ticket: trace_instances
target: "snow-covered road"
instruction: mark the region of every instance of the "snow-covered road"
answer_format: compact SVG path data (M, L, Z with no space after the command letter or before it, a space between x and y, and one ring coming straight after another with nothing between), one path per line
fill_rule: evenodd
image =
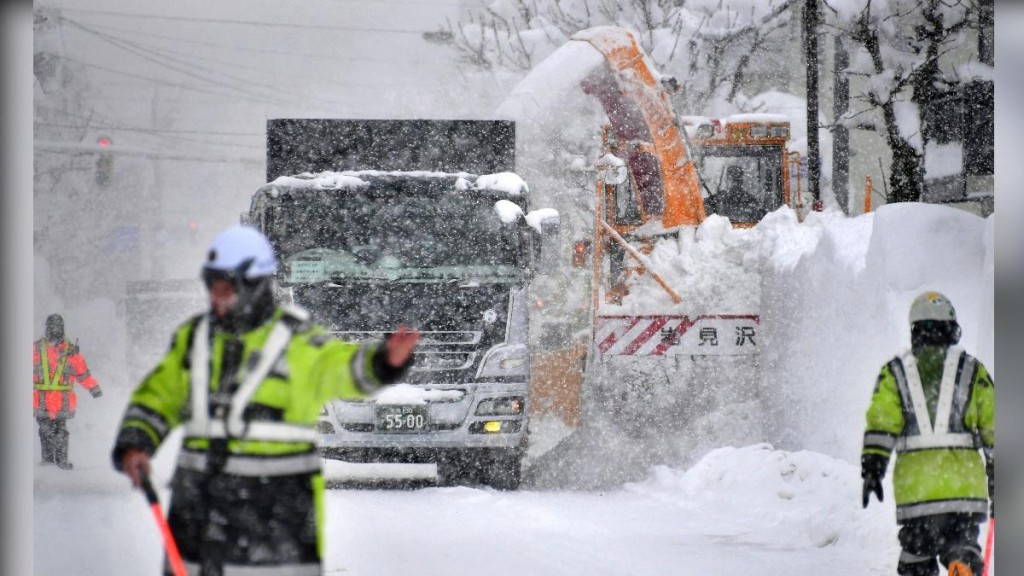
M437 487L427 482L406 490L367 485L328 490L326 574L382 575L555 575L728 574L853 575L894 573L898 553L891 501L861 510L859 469L848 463L813 452L784 452L763 444L714 450L687 470L655 466L645 480L605 491L525 490L504 493L487 488ZM126 479L109 470L84 465L67 474L52 467L37 468L34 518L36 575L76 574L118 576L157 575L162 550L156 526L141 493L129 490ZM60 553L42 544L54 533L64 534ZM161 485L167 483L167 463L162 461L153 474ZM341 480L334 462L327 465L328 476ZM160 490L166 504L167 490Z
M327 574L519 575L526 574L576 575L715 574L785 573L794 575L893 573L896 553L887 540L895 534L881 509L863 512L857 507L858 471L843 463L808 453L794 455L753 447L738 451L726 450L743 463L721 459L700 464L689 474L665 468L656 469L648 481L605 492L522 491L514 494L486 489L430 487L411 491L350 490L334 491L329 500L331 551ZM735 466L767 466L742 470Z

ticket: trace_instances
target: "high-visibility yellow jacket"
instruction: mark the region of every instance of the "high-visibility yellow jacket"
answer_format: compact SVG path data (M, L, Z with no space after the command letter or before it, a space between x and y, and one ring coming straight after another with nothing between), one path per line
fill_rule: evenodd
M308 485L313 498L300 497L315 508L315 514L297 502L286 513L298 517L296 526L302 526L303 514L316 518L316 547L322 549L323 484L315 428L323 403L334 398L362 398L402 373L385 365L382 343L360 344L342 342L311 322L306 311L283 306L265 323L236 337L212 328L207 315L196 316L177 328L169 351L133 392L124 415L113 453L114 465L119 469L124 451L135 447L152 454L175 426L183 426L184 435L175 473L174 493L195 495L205 490L211 476L218 476L217 486L236 486L213 501L198 497L173 499L169 517L172 529L180 528L182 554L187 564L202 548L193 539L204 532L210 506L223 506L222 515L230 516L249 505L254 507L247 526L234 526L233 530L257 530L289 519L262 517L274 513L274 499L294 488L296 478L309 477L299 485ZM187 500L204 500L202 505Z
M993 380L982 363L958 347L948 348L926 347L915 355L909 352L892 359L881 369L867 414L862 454L876 454L888 458L893 451L897 454L893 474L893 485L898 521L940 513L961 512L985 516L988 509L988 488L985 462L978 450L991 454L995 438L995 395Z

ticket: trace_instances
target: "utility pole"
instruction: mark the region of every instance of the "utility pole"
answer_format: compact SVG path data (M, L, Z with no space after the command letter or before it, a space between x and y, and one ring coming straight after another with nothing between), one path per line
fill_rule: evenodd
M832 173L832 186L837 201L840 207L846 214L850 214L849 181L849 129L841 122L849 107L849 80L845 73L849 65L849 54L845 48L841 34L837 32L834 36L833 77L833 116L834 128L832 132L833 140Z
M166 219L163 212L162 192L164 183L163 164L160 157L156 157L152 159L153 175L153 184L152 189L148 190L150 210L146 227L151 230L144 244L149 244L142 253L143 258L142 269L149 272L145 275L147 279L163 279L165 271L162 260L165 255L164 246L166 242ZM159 109L161 88L157 85L154 89L151 111L151 122L154 130L160 128L161 120Z
M979 59L983 64L994 65L994 0L980 0L978 8L978 25L979 29L978 40L978 47Z
M818 0L805 0L803 11L803 35L806 67L807 125L808 157L808 185L813 201L813 210L821 211L823 207L820 195L820 157L818 127L818 113L819 109L818 80L819 73L818 46L819 5Z

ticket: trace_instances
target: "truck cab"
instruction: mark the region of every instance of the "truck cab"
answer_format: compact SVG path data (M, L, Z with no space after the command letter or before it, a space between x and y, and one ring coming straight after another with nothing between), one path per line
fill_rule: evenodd
M337 337L351 342L379 339L403 323L422 333L413 364L401 381L362 401L333 401L324 407L318 427L323 457L353 462L436 462L441 483L479 482L506 489L518 488L527 445L530 370L528 305L530 282L557 250L557 213L546 209L530 212L529 188L515 172L476 175L463 172L369 171L313 172L277 178L255 192L247 219L268 236L282 262L276 283L282 299L300 305Z

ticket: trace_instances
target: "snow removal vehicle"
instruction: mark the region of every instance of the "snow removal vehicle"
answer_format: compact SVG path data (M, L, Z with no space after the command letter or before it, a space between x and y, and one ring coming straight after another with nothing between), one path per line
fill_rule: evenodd
M481 483L508 490L519 487L528 440L530 362L528 305L531 280L558 251L558 212L531 209L529 187L514 171L515 124L503 121L278 119L268 121L268 183L255 191L245 220L264 231L282 261L276 283L283 299L303 306L336 337L352 341L377 339L404 323L422 334L412 367L402 380L363 401L334 401L325 405L318 426L322 456L350 462L436 463L440 483Z
M577 70L562 76L599 102L608 120L602 131L602 149L593 167L595 192L592 230L574 230L574 266L592 268L589 279L576 281L576 292L590 299L585 328L576 331L575 358L568 359L566 349L538 350L538 358L558 358L562 371L535 383L535 396L548 399L545 415L558 417L568 430L610 424L649 436L692 425L694 419L710 411L710 404L741 404L757 397L760 378L759 355L762 348L759 275L742 270L743 261L735 262L736 271L723 278L712 277L726 262L703 267L694 259L721 257L695 251L698 227L713 213L729 218L733 228L751 228L766 214L786 204L801 209L800 194L791 194L791 165L799 166L798 156L787 149L791 129L787 116L774 114L741 114L719 119L676 115L670 96L679 85L670 77L660 75L630 32L609 26L580 31L537 67L538 80L550 82L552 71L571 66ZM689 270L659 270L651 256L658 245L689 259ZM568 450L587 451L576 432L570 434L546 458L558 459ZM750 199L744 208L727 201L729 185L743 187ZM536 92L527 87L522 92L532 101Z

